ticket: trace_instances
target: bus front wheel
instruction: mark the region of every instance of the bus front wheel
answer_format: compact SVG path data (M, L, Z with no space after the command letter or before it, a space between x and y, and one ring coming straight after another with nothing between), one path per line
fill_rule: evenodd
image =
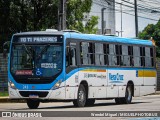
M37 100L27 99L27 104L30 109L37 109L40 103L41 102Z
M74 106L79 107L84 107L86 103L86 91L84 85L81 84L79 87L77 97L77 99L73 101Z

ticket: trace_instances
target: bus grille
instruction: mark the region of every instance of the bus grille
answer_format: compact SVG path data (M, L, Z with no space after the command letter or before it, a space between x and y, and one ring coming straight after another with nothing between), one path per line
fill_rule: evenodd
M40 97L45 97L49 94L48 93L47 91L42 92L44 91L19 91L20 95L24 97L29 97L29 95L38 95Z

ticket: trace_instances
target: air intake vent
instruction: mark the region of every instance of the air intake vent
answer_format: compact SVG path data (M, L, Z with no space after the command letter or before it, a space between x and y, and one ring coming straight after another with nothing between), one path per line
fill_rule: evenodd
M19 91L20 95L24 97L29 97L29 95L38 95L40 97L46 97L48 94L48 92L46 91L41 92L43 91L39 92L41 91Z

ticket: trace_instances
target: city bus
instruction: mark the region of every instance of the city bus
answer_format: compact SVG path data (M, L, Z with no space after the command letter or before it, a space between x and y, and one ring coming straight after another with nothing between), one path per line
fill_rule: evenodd
M12 99L24 99L30 109L34 109L38 108L41 102L68 101L72 101L74 106L79 107L94 105L95 100L114 99L116 104L130 104L132 100L132 97L147 95L155 92L156 88L156 68L155 57L156 59L155 50L155 45L149 40L144 40L125 38L121 38L114 36L110 36L91 34L84 34L73 31L50 31L40 31L16 33L12 37L10 47L10 51L8 65L8 75L9 97Z

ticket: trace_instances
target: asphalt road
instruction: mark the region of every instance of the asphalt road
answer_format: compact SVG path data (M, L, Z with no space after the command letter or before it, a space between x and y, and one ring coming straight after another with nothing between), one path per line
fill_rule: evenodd
M87 113L87 111L91 111L96 113L98 111L107 111L105 112L114 111L159 111L160 113L160 95L147 95L149 96L138 97L134 97L132 101L132 104L127 104L119 105L115 104L114 100L97 100L94 106L90 107L78 108L74 107L72 102L62 103L63 102L47 103L41 103L38 109L29 110L26 104L27 103L0 103L0 111L12 111L17 112L15 111L25 112L29 111L33 112L52 111L82 111ZM113 117L82 117L84 118L76 117L77 118L69 117L69 118L61 116L61 112L57 114L60 116L58 118L54 117L55 120L56 119L61 120L68 119L72 120L76 119L80 120L82 119L86 120L91 119L89 120L113 119L128 119L133 120L133 116L132 118L126 117L115 118ZM159 120L160 118L160 117L158 118L154 118L154 120ZM43 119L43 118L35 118L38 120ZM75 113L69 112L71 113L69 114L77 114ZM53 118L44 118L46 119L53 119ZM149 118L145 120L153 120ZM18 119L16 118L12 118L12 120L14 119ZM2 118L5 119L10 119L8 118ZM18 118L21 119L23 118ZM25 119L27 119L26 117Z

